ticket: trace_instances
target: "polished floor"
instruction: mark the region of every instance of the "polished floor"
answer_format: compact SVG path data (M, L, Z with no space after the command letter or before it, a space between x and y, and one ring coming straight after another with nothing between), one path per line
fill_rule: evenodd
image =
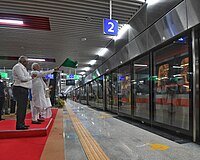
M108 157L112 160L200 160L200 145L191 142L189 143L180 144L140 128L115 118L112 114L101 111L97 111L90 108L88 106L77 103L67 99L67 106L70 107L80 121L83 125L89 132L100 146ZM75 130L68 112L65 108L64 111L64 130L65 160L88 160L84 150L85 149L81 144L78 136Z

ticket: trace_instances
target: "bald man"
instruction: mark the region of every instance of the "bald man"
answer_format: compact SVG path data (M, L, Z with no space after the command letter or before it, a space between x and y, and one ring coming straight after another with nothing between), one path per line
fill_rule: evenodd
M25 119L27 106L28 98L28 89L31 88L32 84L31 82L32 78L31 77L27 71L28 60L26 56L22 56L18 59L18 63L13 67L12 72L14 82L13 87L13 94L17 102L17 106L16 121L16 129L19 130L23 130L28 129L29 126L26 126L25 123Z

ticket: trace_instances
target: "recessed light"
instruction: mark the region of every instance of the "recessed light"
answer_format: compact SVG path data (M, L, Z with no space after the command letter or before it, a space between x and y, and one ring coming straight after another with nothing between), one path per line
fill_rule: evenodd
M87 39L88 38L85 37L81 38L81 41L86 41Z

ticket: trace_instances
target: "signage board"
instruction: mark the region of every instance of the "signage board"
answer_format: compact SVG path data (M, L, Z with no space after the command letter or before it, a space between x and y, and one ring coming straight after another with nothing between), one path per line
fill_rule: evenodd
M66 79L69 80L79 80L80 79L79 75L75 75L72 74L68 75L67 75Z
M0 72L2 79L4 79L8 78L8 73L6 72Z
M118 21L117 20L107 19L103 19L103 28L104 34L116 36L118 35Z

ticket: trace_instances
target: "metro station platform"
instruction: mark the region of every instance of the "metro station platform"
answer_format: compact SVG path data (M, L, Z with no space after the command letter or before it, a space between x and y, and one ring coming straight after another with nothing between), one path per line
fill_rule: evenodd
M200 145L190 142L178 143L148 131L141 128L118 119L115 115L102 111L98 111L70 100L67 100L67 104L63 111L64 125L64 134L65 156L65 160L79 160L96 159L127 160L198 160L200 156Z

